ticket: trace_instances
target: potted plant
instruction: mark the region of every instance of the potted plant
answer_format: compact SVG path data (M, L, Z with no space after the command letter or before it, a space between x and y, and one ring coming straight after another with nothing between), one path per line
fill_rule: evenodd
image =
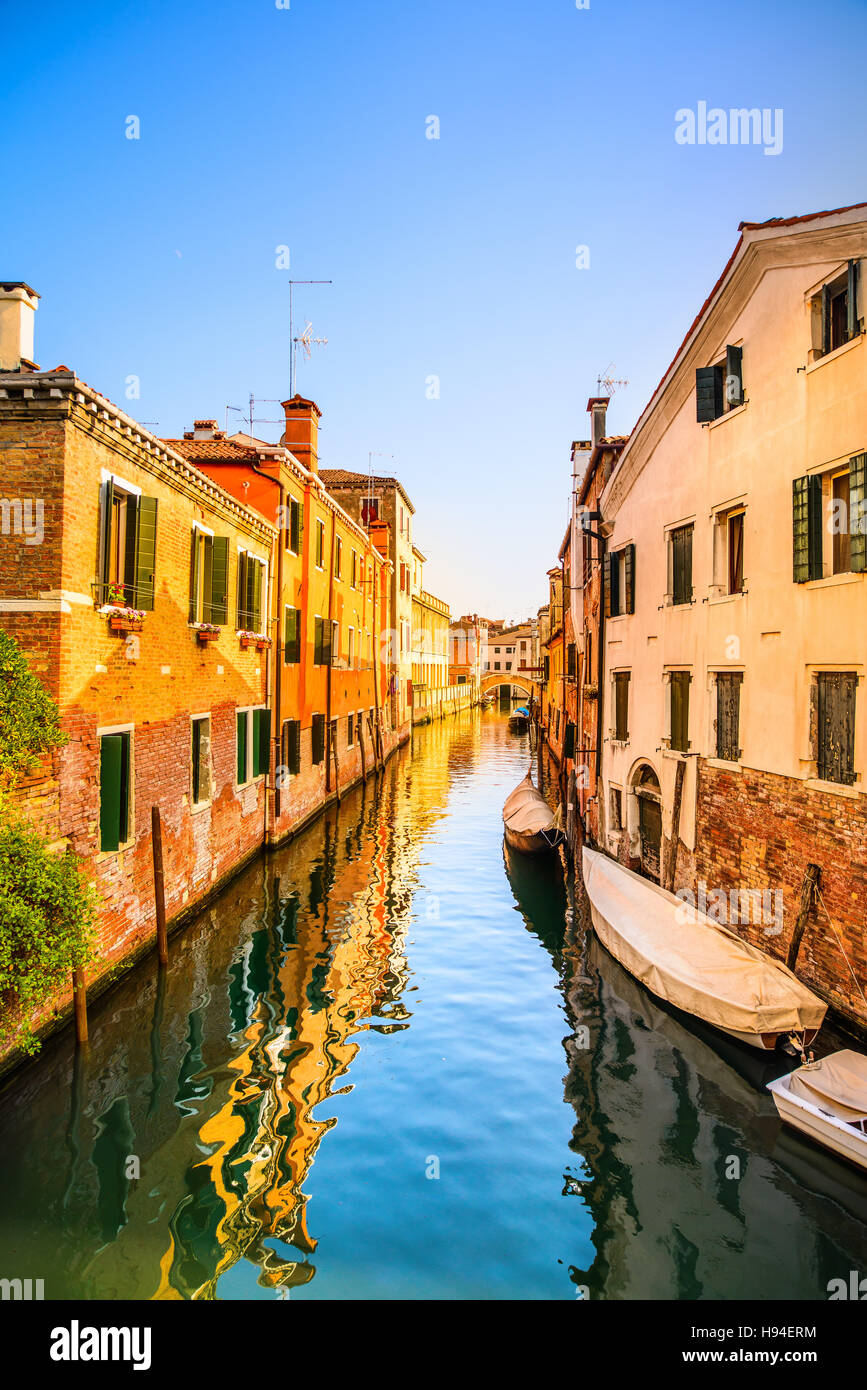
M221 630L219 626L209 623L202 622L195 624L197 639L200 644L205 645L216 640L219 636Z
M258 651L262 651L270 648L271 644L270 638L263 634L257 634L255 640L255 644Z
M145 617L145 611L125 607L121 608L114 608L109 611L109 626L111 631L119 633L129 633L142 631Z
M238 634L240 645L242 649L246 649L255 644L256 640L256 634L248 630L240 630Z
M107 589L106 602L108 605L125 607L125 585L116 582L108 585Z

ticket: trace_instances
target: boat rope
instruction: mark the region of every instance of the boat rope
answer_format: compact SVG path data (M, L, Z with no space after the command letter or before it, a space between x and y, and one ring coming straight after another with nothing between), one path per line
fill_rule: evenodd
M861 985L856 975L841 939L835 927L823 898L820 887L816 886L815 890L839 946L858 990L865 1005L867 1008L867 998Z

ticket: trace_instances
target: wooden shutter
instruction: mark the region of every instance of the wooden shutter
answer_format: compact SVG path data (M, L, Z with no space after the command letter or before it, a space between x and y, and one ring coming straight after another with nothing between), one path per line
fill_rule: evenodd
M315 765L323 762L325 747L325 714L313 714L312 719L312 760Z
M626 741L628 737L628 711L629 673L615 673L615 738L619 741Z
M721 393L719 380L720 374L715 366L696 368L696 411L697 421L701 423L713 421L722 411Z
M114 488L113 481L110 477L102 487L102 512L100 573L99 578L101 587L99 593L100 604L107 602L110 568L111 533L114 504Z
M227 622L228 604L229 537L214 537L212 548L211 580L209 601L210 615L209 621L217 625Z
M821 300L822 304L822 355L828 354L831 350L831 329L832 325L831 304L831 292L829 284L825 284L822 288Z
M135 607L136 591L136 576L140 506L140 498L136 496L128 496L126 500L126 525L123 582L124 588L124 602Z
M743 350L740 346L726 346L726 404L732 408L743 404L743 370L742 366Z
M688 725L689 685L690 677L688 672L672 672L670 677L671 695L671 749L686 752L688 748Z
M200 533L193 527L191 536L190 586L189 591L189 621L195 623L198 619L198 607L197 602L198 588L199 538Z
M689 603L692 598L692 542L693 530L692 525L678 528L671 532L673 576L673 585L672 600L675 605Z
M566 726L564 734L563 759L570 759L574 758L575 737L575 723L569 722Z
M817 474L793 480L793 579L797 584L822 577L822 511L821 480Z
M249 615L247 609L247 580L248 556L245 551L240 551L238 558L237 603L237 625L239 629L249 629Z
M850 785L855 780L854 751L855 707L857 676L850 672L820 672L817 677L817 702L818 742L817 775L821 779Z
M612 554L606 550L603 563L603 581L605 596L604 611L606 619L617 613L612 590L612 575L616 568L612 563Z
M253 775L257 776L268 773L270 764L270 711L266 708L253 711Z
M739 743L739 708L742 673L719 673L716 678L717 694L716 739L716 756L721 759L731 761L738 761L741 754Z
M289 753L288 766L291 773L296 774L301 771L301 720L292 720L288 722L290 726L289 739Z
M100 742L100 851L115 851L126 840L128 833L129 799L129 733L103 735Z
M136 547L134 581L135 591L134 606L145 611L153 611L155 594L155 568L157 509L157 499L145 496L138 498Z
M290 541L291 549L298 555L301 549L301 527L302 523L301 514L301 504L294 498L290 498Z
M250 590L250 609L254 619L252 626L256 632L262 631L263 624L262 605L262 598L264 566L261 561L253 559L250 566L251 570L252 582Z
M624 585L625 589L623 611L628 614L634 614L635 610L635 545L631 543L624 549Z
M862 453L850 459L849 472L849 491L850 569L854 572L864 572L867 568L867 453Z
M247 747L248 725L248 711L237 712L236 719L236 749L237 785L243 785L247 780Z
M300 662L301 627L300 621L301 617L300 610L288 606L285 610L284 643L284 664L296 664Z
M197 719L192 721L192 746L191 750L192 764L192 796L193 804L197 804L200 800L201 784L201 733L202 721Z
M848 263L847 299L847 342L856 336L859 317L857 311L858 271L858 262L851 259Z

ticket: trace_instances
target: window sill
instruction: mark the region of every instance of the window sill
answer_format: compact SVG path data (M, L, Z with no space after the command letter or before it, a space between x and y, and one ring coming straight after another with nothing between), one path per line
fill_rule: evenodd
M745 598L748 593L748 589L744 589L734 593L723 593L715 595L710 595L707 600L709 606L715 606L728 603Z
M212 808L212 800L210 799L205 800L190 804L190 814L195 815Z
M750 401L746 400L740 405L730 410L725 412L712 421L705 422L708 429L714 429L732 418L741 414L745 411Z
M864 573L848 571L824 576L820 579L806 581L801 587L808 590L813 590L864 581Z
M630 741L628 737L625 739L618 739L610 735L608 742L610 747L615 748L627 748Z
M857 784L844 784L821 779L812 776L805 779L805 786L810 790L839 795L851 799L858 799L863 793L862 788Z
M827 363L838 358L860 344L865 334L862 332L836 349L807 364L805 371L807 376Z
M744 770L742 763L713 757L709 757L704 760L706 766L718 770L733 772L742 774Z
M136 843L135 837L121 844L116 850L100 850L95 857L95 862L98 863L113 859L123 854L134 847Z

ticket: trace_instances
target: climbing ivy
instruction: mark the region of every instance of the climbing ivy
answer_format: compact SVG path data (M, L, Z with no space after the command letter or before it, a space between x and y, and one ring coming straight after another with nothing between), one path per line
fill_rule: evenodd
M71 970L83 967L93 957L95 941L95 898L93 886L83 875L75 855L57 853L15 807L12 796L20 778L34 772L41 758L66 742L54 701L30 668L15 640L0 632L0 1047L14 1044L30 1054L40 1048L33 1026L56 992L69 986Z

